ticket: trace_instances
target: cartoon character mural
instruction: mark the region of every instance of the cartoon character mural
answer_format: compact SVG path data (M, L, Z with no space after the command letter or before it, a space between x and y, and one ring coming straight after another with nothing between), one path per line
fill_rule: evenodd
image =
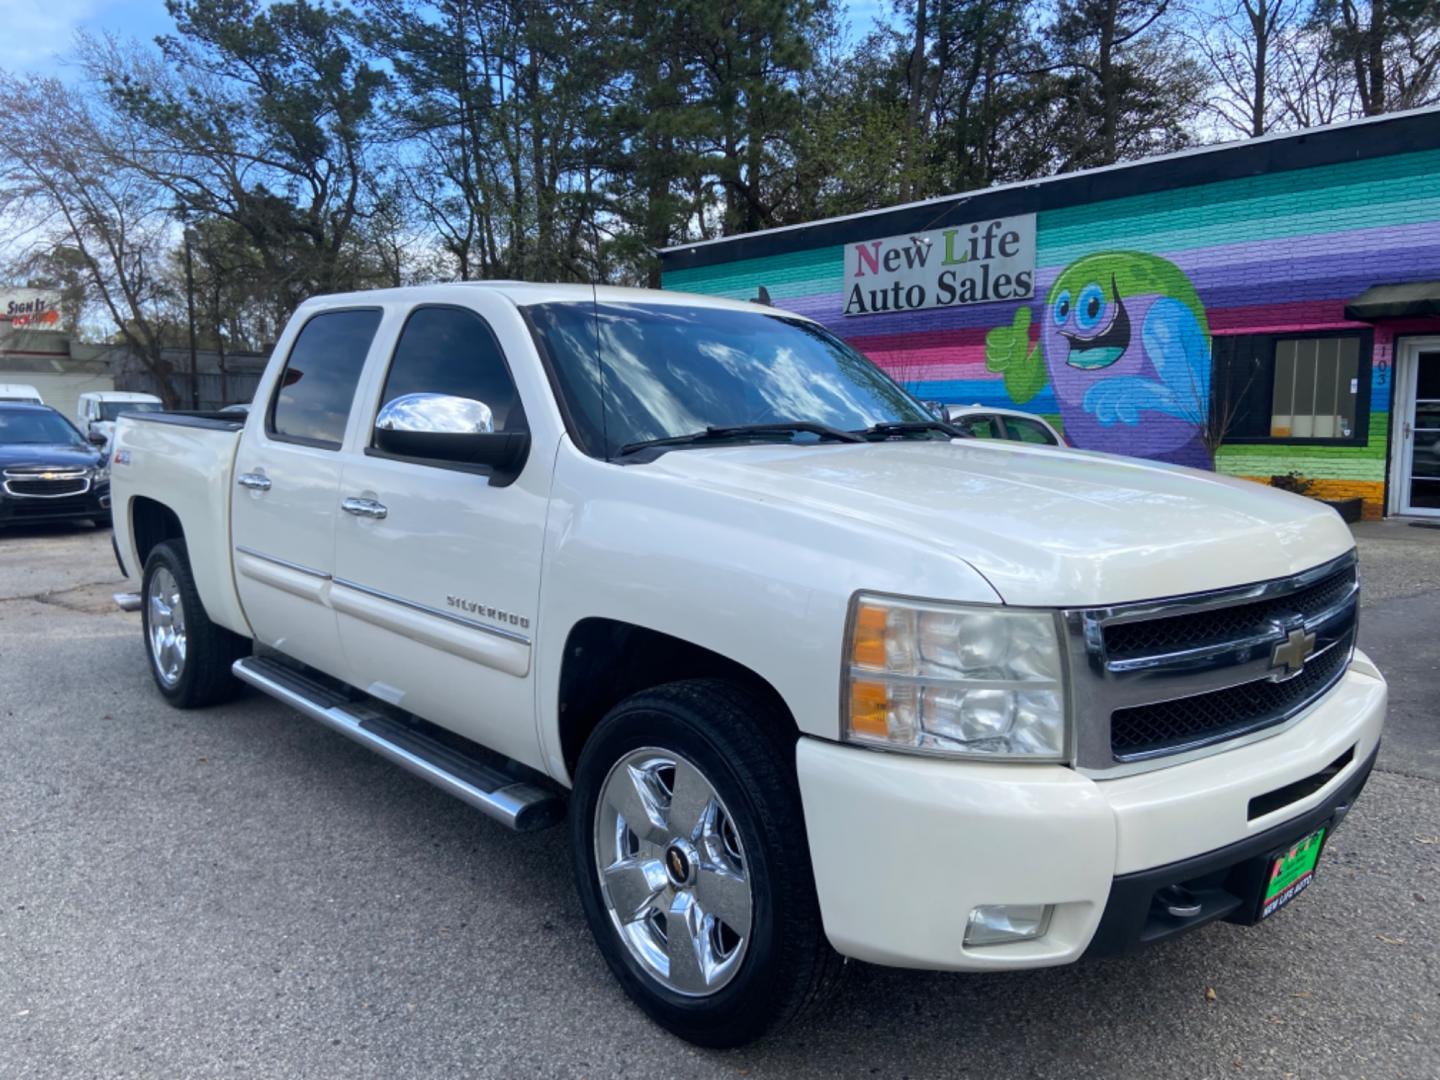
M1211 363L1210 336L1205 311L1191 282L1178 267L1163 258L1139 252L1115 251L1089 255L1076 260L1059 275L1046 300L1038 343L1032 349L1028 337L1033 314L1028 306L1018 310L1011 326L992 329L986 337L987 368L1003 373L1008 395L1017 402L1027 402L1045 386L1047 373L1059 405L1067 440L1076 447L1141 456L1205 469L1213 466L1203 435L1209 412Z

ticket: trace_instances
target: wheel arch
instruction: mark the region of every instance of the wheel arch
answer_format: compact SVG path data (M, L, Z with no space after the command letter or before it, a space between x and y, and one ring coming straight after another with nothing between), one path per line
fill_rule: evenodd
M173 539L185 540L185 534L181 520L174 510L157 500L146 496L136 496L131 499L129 508L130 526L133 548L137 562L136 571L140 575L151 552L159 544Z
M567 777L573 775L583 747L603 717L620 701L643 690L682 680L716 677L741 685L769 704L798 739L800 729L785 699L767 679L749 667L719 653L679 637L625 621L592 616L576 623L567 635L557 690L557 714L559 742Z
M228 530L213 537L205 519L198 519L194 510L186 512L184 500L179 501L180 509L154 497L136 494L129 498L126 508L126 534L118 546L124 565L133 559L132 571L137 582L143 580L144 567L154 549L161 543L179 541L184 545L186 558L207 616L224 629L249 637L252 633L239 602L230 565ZM192 528L187 530L187 520Z

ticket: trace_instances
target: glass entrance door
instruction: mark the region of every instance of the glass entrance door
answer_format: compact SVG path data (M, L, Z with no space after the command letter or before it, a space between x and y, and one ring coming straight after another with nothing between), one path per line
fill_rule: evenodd
M1397 389L1401 392L1397 405L1397 419L1402 426L1398 448L1398 507L1401 513L1440 517L1440 343L1428 341L1407 350Z

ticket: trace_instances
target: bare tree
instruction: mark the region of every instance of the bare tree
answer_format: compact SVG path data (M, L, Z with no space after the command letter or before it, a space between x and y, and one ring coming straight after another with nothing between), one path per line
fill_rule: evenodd
M1261 372L1261 364L1259 358L1251 357L1243 363L1237 362L1222 366L1212 373L1212 381L1209 389L1207 406L1199 426L1201 441L1212 464L1216 461L1218 453L1241 413L1241 403L1245 401Z
M1254 137L1265 134L1283 120L1286 111L1273 90L1277 52L1302 19L1305 0L1224 0L1219 4L1194 4L1186 9L1187 36L1205 62L1216 84L1208 107L1222 127L1241 135Z
M1288 128L1304 128L1327 124L1354 117L1353 91L1346 72L1331 46L1329 28L1312 20L1292 25L1275 43L1273 64L1272 97L1281 112L1281 126Z
M1053 69L1067 74L1063 89L1069 131L1061 162L1062 168L1089 167L1176 149L1192 140L1188 122L1206 79L1201 66L1180 47L1172 32L1171 0L1060 0L1055 21L1049 31L1054 54Z
M54 79L18 78L0 73L0 215L18 241L20 258L50 257L78 268L92 301L119 340L160 383L171 406L176 403L161 349L176 329L172 319L174 291L166 260L173 246L173 225L163 190L138 172L121 166L119 147L134 135L123 124L90 111L80 93Z
M300 0L176 0L170 6L177 33L158 39L159 53L107 38L81 37L80 60L110 110L143 136L121 148L126 166L168 191L170 203L196 219L223 218L242 230L263 263L275 309L287 313L313 293L364 287L376 281L362 236L374 204L373 164L377 103L389 78L369 61L358 42L358 16L348 9Z
M1329 27L1331 47L1350 72L1360 115L1369 116L1431 104L1440 98L1440 4L1433 0L1320 0L1315 7L1315 18Z

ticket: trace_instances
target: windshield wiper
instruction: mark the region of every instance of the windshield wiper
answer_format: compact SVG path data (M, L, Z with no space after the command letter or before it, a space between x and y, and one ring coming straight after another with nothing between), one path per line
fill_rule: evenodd
M936 419L928 420L885 422L874 424L858 433L862 437L873 440L938 431L954 438L965 438L969 437L966 433L949 423Z
M621 445L616 456L624 456L645 449L696 445L752 436L789 435L800 433L814 434L820 440L854 443L866 441L860 434L809 421L788 421L784 422L742 425L708 426L704 430L682 435L633 442Z

